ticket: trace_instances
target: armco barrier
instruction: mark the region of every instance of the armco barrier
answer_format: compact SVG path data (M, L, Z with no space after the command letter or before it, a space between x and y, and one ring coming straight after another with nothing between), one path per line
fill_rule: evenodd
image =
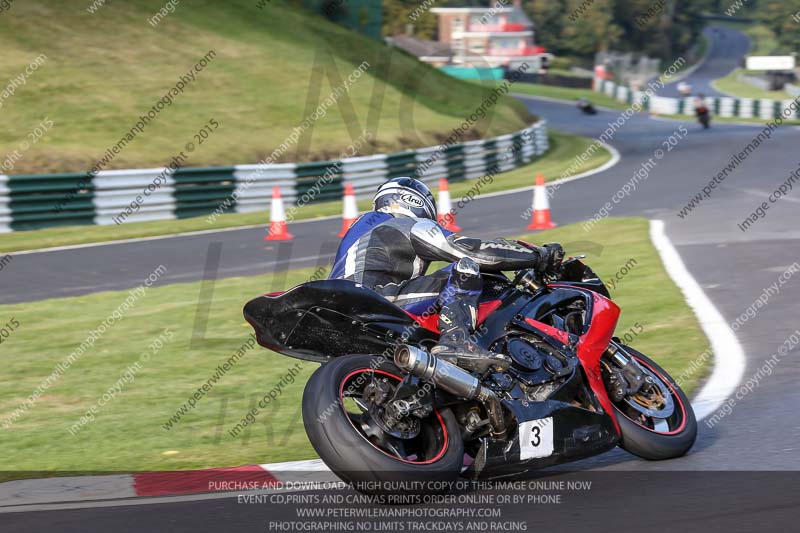
M93 201L95 206L94 223L103 225L114 224L114 218L119 216L132 202L136 202L136 198L162 173L164 182L142 204L139 210L128 215L124 222L132 222L167 219L175 218L175 204L174 200L175 182L171 172L156 168L139 170L116 170L100 172L94 179L95 188Z
M690 115L694 113L695 97L674 98L655 96L647 97L646 93L616 84L608 80L595 79L595 90L624 103L641 102L644 109L653 113L667 115ZM778 118L784 109L788 109L793 100L756 99L727 97L709 97L704 97L704 102L714 115L733 118L756 118L767 120ZM793 119L800 119L800 105L796 108Z
M296 198L294 186L296 165L292 163L284 164L262 165L256 164L240 165L234 166L233 179L237 186L234 210L241 213L257 211L267 209L274 185L280 187L284 201L290 204L294 203Z
M373 155L333 161L265 165L253 164L228 167L182 168L175 170L163 168L100 171L94 177L78 173L43 175L0 176L0 232L32 229L61 225L97 224L101 225L202 216L214 213L268 211L273 186L280 187L283 199L290 205L334 200L342 197L345 183L352 183L357 197L369 197L380 183L398 176L416 176L430 184L443 177L452 182L478 178L490 172L503 172L518 167L545 153L549 148L546 121L540 121L521 131L485 140L475 140L443 147L438 146L385 155Z
M0 233L9 232L10 230L11 216L10 217L11 212L8 205L9 201L9 190L7 186L8 177L4 175L0 175Z

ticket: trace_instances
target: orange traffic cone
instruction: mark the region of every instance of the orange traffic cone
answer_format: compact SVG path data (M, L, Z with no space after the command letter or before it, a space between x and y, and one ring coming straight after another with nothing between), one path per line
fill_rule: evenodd
M552 228L556 226L551 220L549 204L549 200L544 182L544 177L541 173L536 175L536 184L534 188L533 199L533 212L531 222L527 228L531 230L540 230Z
M439 182L438 214L437 221L441 226L450 231L457 232L461 231L462 228L457 225L455 216L455 212L453 209L449 189L449 184L447 178L441 178Z
M279 187L275 186L272 193L270 219L270 225L267 234L264 238L265 241L280 241L291 240L295 237L288 232L284 206Z
M343 200L343 210L342 229L338 236L340 238L344 236L358 217L358 211L354 189L352 183L345 183L345 188Z

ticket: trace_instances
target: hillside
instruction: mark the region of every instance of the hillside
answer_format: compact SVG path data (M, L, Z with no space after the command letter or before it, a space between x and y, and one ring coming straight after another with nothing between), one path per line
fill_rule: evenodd
M13 174L88 170L134 128L139 120L159 104L148 124L132 135L102 168L152 167L166 164L192 141L195 147L183 165L196 166L257 162L276 150L309 115L329 98L326 113L279 150L279 161L311 160L348 155L355 139L359 155L436 144L478 107L490 90L447 77L407 55L278 0L258 4L251 0L181 2L153 25L164 0L141 0L126 2L28 0L16 3L0 17L0 115L0 156L6 158L0 173ZM533 120L521 104L505 96L468 136L477 137L514 131ZM207 65L162 105L157 102L205 56ZM346 93L337 87L361 65L363 72ZM371 142L356 140L369 121ZM206 126L202 144L193 136ZM27 66L42 56L35 71Z

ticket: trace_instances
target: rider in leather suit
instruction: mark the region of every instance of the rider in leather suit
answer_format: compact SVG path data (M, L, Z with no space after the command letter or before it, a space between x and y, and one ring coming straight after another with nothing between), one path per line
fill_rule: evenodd
M435 199L426 185L414 178L402 177L393 179L380 186L373 199L373 211L362 215L351 227L340 244L330 278L348 279L369 287L404 309L419 314L425 310L430 314L440 307L438 326L441 332L440 343L431 350L432 354L469 369L483 371L490 367L505 368L510 364L509 357L484 350L469 338L476 325L478 302L483 282L479 271L496 272L535 268L544 273L553 273L559 270L564 254L562 247L555 243L530 248L509 240L482 240L453 233L438 224ZM428 275L424 275L431 261L448 261L450 266Z

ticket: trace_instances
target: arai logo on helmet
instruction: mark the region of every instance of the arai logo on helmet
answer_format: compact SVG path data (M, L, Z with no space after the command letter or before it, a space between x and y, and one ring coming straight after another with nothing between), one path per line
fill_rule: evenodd
M402 201L411 206L416 207L422 208L424 205L422 200L416 196L409 193L405 193L400 197Z

